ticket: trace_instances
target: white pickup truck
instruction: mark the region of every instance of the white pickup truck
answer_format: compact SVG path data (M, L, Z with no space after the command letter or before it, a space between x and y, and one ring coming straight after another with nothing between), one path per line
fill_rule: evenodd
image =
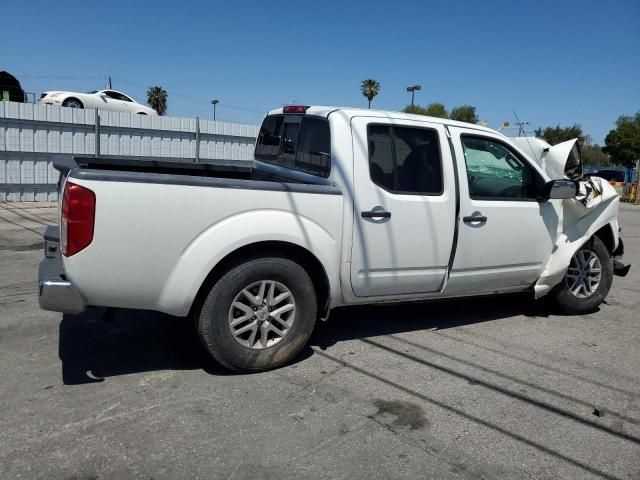
M254 165L238 168L81 158L56 165L61 172L60 228L50 228L45 235L45 257L39 269L39 302L43 309L75 314L93 306L154 310L182 317L195 317L202 343L218 362L236 371L255 371L278 367L296 355L306 343L318 318L327 318L332 308L347 305L530 291L537 298L550 294L569 313L591 312L607 297L614 273L625 275L629 267L618 260L624 247L619 236L617 195L610 185L596 178L583 178L579 147L574 140L553 147L535 138L511 140L496 131L472 124L395 112L324 107L288 106L267 113L256 143Z

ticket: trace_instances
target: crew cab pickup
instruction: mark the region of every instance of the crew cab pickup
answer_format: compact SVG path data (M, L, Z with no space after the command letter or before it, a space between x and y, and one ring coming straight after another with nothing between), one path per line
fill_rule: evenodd
M294 357L306 343L318 318L325 319L333 308L346 305L530 291L537 298L550 294L567 313L593 311L608 295L614 273L625 275L629 268L619 260L624 247L619 236L617 193L603 180L583 177L579 146L575 140L552 146L536 138L510 139L491 129L472 124L395 112L313 106L286 106L266 114L255 147L255 161L247 166L156 163L79 157L56 165L61 172L60 226L45 233L45 257L39 270L39 301L43 309L75 314L93 306L153 310L181 317L194 317L202 343L217 361L235 371L255 371L278 367Z

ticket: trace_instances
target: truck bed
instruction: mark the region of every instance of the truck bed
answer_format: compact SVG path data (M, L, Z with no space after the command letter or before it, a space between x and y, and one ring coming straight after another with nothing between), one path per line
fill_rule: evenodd
M290 170L286 171L277 167L258 168L252 161L226 160L217 160L213 163L201 163L139 159L134 157L126 158L116 157L71 156L63 155L54 160L54 166L63 176L73 169L75 176L80 175L86 178L96 178L100 171L106 180L144 181L145 176L149 180L164 183L184 184L187 180L192 184L194 179L188 180L178 177L198 177L202 179L223 179L313 185L330 185L327 181L321 178L303 174L298 175Z
M85 305L157 310L177 316L187 315L197 292L214 266L234 250L265 242L293 244L310 252L336 276L339 271L340 243L342 227L343 197L339 188L322 178L288 178L250 166L194 164L82 157L56 162L56 168L72 183L90 190L95 194L95 220L91 243L78 253L63 258L65 279L76 287Z

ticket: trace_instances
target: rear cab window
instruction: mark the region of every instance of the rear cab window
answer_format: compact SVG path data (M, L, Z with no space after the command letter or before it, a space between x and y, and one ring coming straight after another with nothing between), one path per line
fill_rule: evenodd
M329 123L327 119L309 115L281 114L266 117L259 132L255 152L255 158L263 162L325 178L329 176L331 168L331 140Z

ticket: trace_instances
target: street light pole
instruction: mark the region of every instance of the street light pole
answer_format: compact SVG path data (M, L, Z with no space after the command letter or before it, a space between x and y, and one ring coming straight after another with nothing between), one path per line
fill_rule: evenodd
M216 119L216 106L219 102L218 98L213 100L212 99L210 103L213 105L213 120L215 123Z
M419 91L421 90L421 86L419 85L414 85L406 88L407 92L411 92L412 94L411 106L413 107L414 105L414 99L415 91Z

